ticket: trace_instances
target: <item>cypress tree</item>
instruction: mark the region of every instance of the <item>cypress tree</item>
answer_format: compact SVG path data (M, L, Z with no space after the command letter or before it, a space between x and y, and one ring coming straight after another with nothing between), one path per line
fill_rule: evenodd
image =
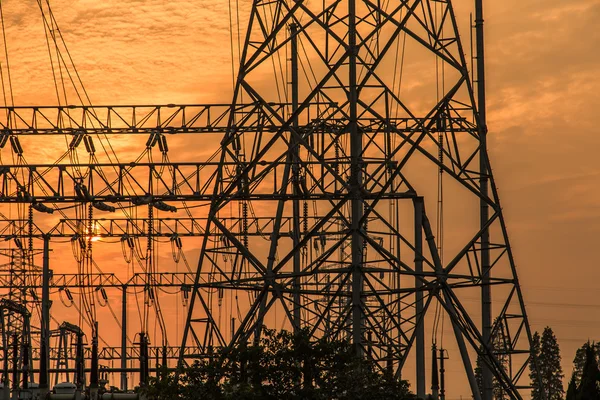
M540 385L538 371L536 371L536 360L538 365L540 364L540 337L538 332L536 331L532 337L531 356L530 363L529 361L530 376L532 388L531 396L532 400L541 400ZM541 373L541 367L540 370Z
M596 362L598 365L598 358L600 354L600 343L592 344L588 341L581 346L576 352L575 357L573 361L573 366L574 368L573 373L575 381L576 386L580 384L584 366L586 361L586 351L589 346L594 346L596 357Z
M568 388L566 394L566 399L564 400L576 400L577 394L577 385L576 380L575 373L573 373L569 383Z
M562 372L560 350L557 340L551 328L546 326L541 336L536 332L532 339L532 358L530 362L530 376L532 384L532 400L562 400L564 393L562 382L564 376ZM539 376L535 369L534 357L537 357L537 366L539 369Z
M477 355L476 362L475 370L474 368L475 380L476 380L480 395L483 395L483 386L482 365L482 361L481 357L478 353Z
M562 371L561 362L560 349L555 335L550 327L546 327L541 337L540 350L542 387L545 392L547 400L563 400L564 392L562 381L564 376Z
M587 346L586 353L586 358L582 373L581 382L578 388L577 393L576 400L596 400L600 399L600 391L598 387L598 380L600 376L600 373L596 359L596 354L595 347L593 344Z

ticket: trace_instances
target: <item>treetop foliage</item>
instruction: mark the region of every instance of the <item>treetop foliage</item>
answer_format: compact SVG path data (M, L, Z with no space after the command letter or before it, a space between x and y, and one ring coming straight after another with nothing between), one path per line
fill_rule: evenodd
M600 399L600 371L598 361L600 354L600 345L587 341L577 352L574 361L574 366L572 376L567 389L566 400L596 400Z
M576 400L596 400L600 399L600 388L599 390L600 372L598 366L596 350L596 346L592 344L587 346L586 351L586 358L581 378L581 381L577 389L577 393Z
M550 327L546 327L540 337L539 333L535 332L532 339L532 355L530 363L530 376L532 384L532 400L562 400L564 395L564 391L562 382L564 375L562 371L561 362L560 350L557 339L553 331ZM536 363L538 368L536 371Z
M356 356L350 343L340 340L325 340L310 342L308 334L303 331L297 334L264 328L259 345L244 345L229 349L225 348L216 350L213 357L205 360L197 361L177 376L165 373L158 378L152 378L148 386L142 389L149 400L179 399L184 400L199 399L214 400L293 399L337 400L356 399L406 399L413 398L406 381L396 379L388 373L380 371L371 363Z

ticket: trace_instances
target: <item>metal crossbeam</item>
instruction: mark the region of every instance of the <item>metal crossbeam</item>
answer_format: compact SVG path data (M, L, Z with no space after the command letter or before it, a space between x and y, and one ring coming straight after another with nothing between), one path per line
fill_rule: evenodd
M222 164L215 163L183 163L73 164L45 165L40 164L22 165L0 165L0 203L86 203L101 202L119 206L119 203L132 203L136 205L153 205L159 202L211 202L214 197L214 177L217 171L225 166L238 167L239 163ZM344 195L333 191L320 190L316 189L299 194L298 199L309 200L321 199L325 195L333 199L341 200ZM238 200L271 200L279 198L271 193L248 192L239 194ZM407 191L397 193L385 193L383 198L406 198L414 196ZM343 160L333 163L342 168L347 168L349 164ZM276 174L276 171L264 166L263 174ZM366 166L379 166L381 161L364 162ZM275 182L273 189L275 193L281 189L280 182ZM365 196L375 198L380 193L374 192Z
M178 346L167 346L164 348L161 346L149 346L148 351L149 357L153 360L157 359L161 360L164 354L168 360L176 360L180 350ZM121 359L122 353L122 347L100 347L98 353L98 359L108 361ZM51 347L49 356L52 361L64 360L66 355L67 359L74 360L76 356L74 347L69 346L64 349L64 353L59 354L59 349L55 347ZM126 357L130 360L137 360L140 356L140 351L139 347L134 347L128 346L126 350ZM84 346L84 358L90 361L92 351L91 347ZM187 355L195 355L200 354L200 349L191 347L185 350ZM40 360L40 355L39 348L32 348L32 354L33 360ZM0 361L2 361L2 354L0 351Z
M61 106L26 106L0 107L0 143L3 135L63 135L100 134L174 134L227 133L228 121L231 115L232 106L227 104L167 104L165 105L105 105L83 106L79 105ZM237 130L255 130L259 128L266 132L279 130L279 125L264 122L272 119L272 113L283 119L291 109L292 103L257 103L236 105L232 110L238 121ZM335 107L335 103L312 103L300 124L315 126L321 121L331 124L331 119L324 120L322 116ZM389 121L400 130L406 132L411 131L420 126L428 125L429 120L405 117L397 117ZM366 131L376 131L380 125L380 121L374 118L365 117L360 120ZM473 129L474 125L464 118L456 119L464 129ZM265 115L271 116L265 121Z
M113 273L96 273L83 276L79 274L52 274L50 281L50 287L54 289L72 289L84 287L97 288L117 288L122 289L123 287L134 288L144 288L151 284L154 287L177 287L175 288L190 287L194 284L195 273L183 272L157 272L150 275L143 273L136 273L128 279L122 279L118 277ZM24 284L19 286L20 289L42 289L42 277L38 274L28 274ZM10 273L0 272L0 290L7 289L11 289L15 287L15 283Z
M205 229L206 217L190 218L180 217L153 217L152 219L146 218L101 218L91 219L61 218L57 223L49 227L43 227L33 221L26 219L0 219L0 239L8 240L19 237L36 238L75 238L79 236L88 236L89 225L93 227L92 237L100 239L107 238L147 238L150 233L154 237L170 238L181 237L201 237L206 234ZM233 231L237 231L237 235L268 237L273 231L274 217L267 217L251 216L246 218L245 223L240 217L222 217L221 221ZM293 231L293 222L291 217L284 217L281 222L280 235L289 236ZM308 216L304 218L308 224L312 225L322 217L320 216ZM5 254L10 257L18 249L13 249ZM0 249L0 254L5 250Z

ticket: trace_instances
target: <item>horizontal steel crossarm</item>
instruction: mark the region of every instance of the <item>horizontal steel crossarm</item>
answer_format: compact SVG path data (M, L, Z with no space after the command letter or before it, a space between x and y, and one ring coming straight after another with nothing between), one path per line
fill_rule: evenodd
M8 240L18 237L24 237L43 238L44 236L52 238L72 238L77 235L86 235L90 220L61 218L58 223L44 231L34 223L30 234L29 229L29 219L0 219L0 239ZM147 237L150 225L148 218L98 218L91 221L94 230L93 237L98 238L126 238ZM152 235L156 237L171 238L176 236L183 237L196 237L205 235L206 218L166 218L152 218ZM233 231L235 235L241 235L265 237L273 232L274 217L246 217L246 231L242 232L243 228L243 220L239 217L221 217L220 220ZM280 236L289 237L293 230L293 222L291 216L282 217ZM309 216L305 218L310 227L321 220L323 216ZM334 216L330 220L334 222L342 218ZM12 248L13 252L18 250ZM1 254L4 249L0 249Z
M86 275L83 279L81 275L75 274L53 274L50 281L50 287L56 289L89 287L96 288L103 287L107 288L112 287L116 288L131 287L145 287L149 284L148 279L148 274L144 273L136 273L128 280L123 280L111 273L97 273ZM177 272L159 272L151 274L151 285L154 287L175 287L190 286L194 284L195 273ZM31 274L26 281L24 289L42 289L42 277L38 274ZM0 273L0 289L9 289L14 287L14 282L11 283L11 273ZM200 286L206 286L201 283Z
M163 351L166 350L166 358L170 360L174 360L178 359L180 348L177 346L167 346L164 348L161 346L149 346L148 349L149 358L161 360L163 356ZM121 358L121 346L117 347L105 347L99 350L98 358L104 360L112 360ZM140 351L139 347L127 347L126 357L129 359L138 359L140 355L139 352ZM192 346L185 349L186 354L196 356L204 352L201 348ZM85 358L91 359L91 347L87 347L83 349Z
M100 238L147 237L151 222L146 218L125 218L105 219L93 219L94 236ZM153 218L151 232L154 237L196 237L205 235L205 229L206 218L170 218ZM88 222L75 219L61 219L49 232L50 237L70 237L78 233L85 232ZM272 229L273 217L247 217L247 230L244 234L250 236L262 236L268 234ZM243 220L239 217L223 217L220 219L233 229L243 230ZM292 228L291 216L284 221L287 228L287 236Z
M167 346L164 348L161 346L148 346L148 352L149 358L153 360L156 359L162 360L164 350L166 350L166 358L169 360L175 360L178 358L180 349L179 346ZM98 358L102 360L116 360L121 359L121 347L111 347L100 348L98 354ZM139 347L133 347L129 346L126 350L126 359L135 360L139 359ZM64 354L59 354L58 348L52 346L49 356L51 361L65 361ZM203 352L199 347L188 347L184 350L187 356L197 356ZM67 359L74 360L76 356L74 346L69 346L65 349ZM40 349L36 347L32 347L32 354L33 360L40 360ZM92 348L86 346L84 349L84 358L91 361L92 352ZM0 360L2 360L1 353Z
M147 237L149 229L149 220L145 218L121 218L111 219L93 219L94 236L100 238ZM152 232L153 237L196 237L205 235L205 226L207 218L170 218L152 218ZM245 228L243 219L239 217L221 217L220 219L237 236L243 235L264 237L269 235L273 232L274 217L252 217L246 217ZM89 222L75 219L62 219L48 232L50 237L70 237L78 233L85 232L86 226ZM292 216L282 218L281 236L290 236L293 229ZM311 216L306 218L309 224L321 219L317 216ZM220 236L220 234L210 233L210 235ZM0 221L0 228L4 222ZM243 228L247 229L242 233Z
M231 105L221 104L169 104L165 105L110 105L88 106L28 106L0 107L0 134L33 135L122 134L151 134L155 133L174 134L226 133L228 117L231 110ZM269 103L269 109L264 111L262 102L236 105L234 112L241 123L235 127L238 132L260 130L264 132L275 132L279 128L275 125L264 125L265 119L261 117L266 111L270 114L275 112L284 118L291 105L287 103ZM331 103L311 103L304 111L299 125L313 126L318 125L324 108L336 106ZM413 118L393 118L386 121L400 131L412 131L424 121ZM378 130L380 121L370 118L358 119L360 124L366 132ZM466 130L471 129L471 124L465 118L460 123ZM331 131L326 128L314 130L314 134L325 133ZM325 121L330 124L334 121L328 117Z
M215 104L209 105L187 104L179 105L169 104L167 105L112 105L90 106L29 106L3 107L0 111L0 127L7 133L35 135L93 133L111 134L192 133L226 133L228 116L231 112L231 104ZM254 115L246 122L251 126L255 125L262 113L259 105L255 104L236 105L234 112L240 115ZM272 105L279 112L283 114L289 105L285 103Z
M96 288L101 287L112 287L116 288L129 287L146 287L148 283L147 274L143 273L134 274L129 280L123 280L110 273L91 274L82 281L80 275L74 274L53 274L50 284L52 288L79 288L83 286ZM202 278L198 287L241 289L257 291L263 287L258 284L263 281L261 275L245 273L243 278L237 279L234 286L228 280L219 281L213 279L209 283ZM194 284L194 274L181 272L177 273L163 272L151 274L152 286L165 287L175 287L190 286ZM454 281L447 284L452 287L470 287L479 285L471 275L448 274L447 279ZM305 271L299 274L287 273L277 274L276 280L281 282L281 293L292 293L293 291L286 282L296 276L310 276ZM39 274L31 274L25 285L24 289L41 289L41 280ZM0 290L14 287L14 281L11 285L11 273L0 273ZM317 282L302 289L301 294L321 294L323 289ZM347 272L347 268L329 268L319 271L323 275L334 275ZM397 294L415 291L411 288L391 289L384 290L380 289L380 293ZM510 279L499 278L494 277L489 284L496 285L515 283ZM424 272L418 276L425 278L435 278L435 272ZM385 271L378 268L367 268L366 272L375 273ZM401 271L400 275L416 275L411 271ZM344 291L339 294L345 297ZM391 272L385 269L386 274Z
M213 179L215 170L221 167L216 163L128 163L112 164L106 163L56 164L6 165L0 166L0 203L24 203L39 202L62 203L100 202L112 203L123 202L131 202L138 205L170 201L214 201L214 186ZM242 193L237 195L237 200L277 200L281 197L287 199L293 197L283 194L276 194L278 191L276 187L272 193L269 189L263 193ZM322 199L324 194L333 199L344 199L344 195L340 193L325 193L313 191L297 195L297 199L310 200ZM384 198L399 198L410 197L407 193L386 193ZM378 192L364 194L365 199L379 197ZM147 176L153 176L157 181L149 180ZM381 163L374 159L371 163ZM19 189L14 191L13 186Z

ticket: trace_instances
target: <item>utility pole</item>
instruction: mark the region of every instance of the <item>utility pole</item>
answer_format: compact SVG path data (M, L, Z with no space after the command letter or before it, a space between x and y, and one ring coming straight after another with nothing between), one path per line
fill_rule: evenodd
M140 387L146 386L148 382L149 370L149 362L148 345L148 341L147 336L145 332L140 332L140 354L139 358L140 364Z
M437 347L435 343L432 346L432 368L431 372L432 372L431 384L432 394L433 400L440 400L440 385L439 378L438 365L437 360L438 362Z
M363 334L364 328L363 297L363 254L364 250L362 233L363 205L362 195L364 188L362 171L363 165L362 159L363 147L362 139L363 137L361 129L358 124L358 98L359 94L357 70L357 53L356 0L348 0L348 45L347 49L348 65L348 86L349 114L348 127L350 146L350 159L351 223L351 263L350 267L352 282L351 308L352 312L352 342L357 356L363 356Z
M94 328L92 332L92 354L91 365L90 380L89 391L91 400L97 400L99 384L98 365L98 323L96 320L94 323Z
M298 130L299 126L297 115L293 119L292 128L295 134L289 139L292 147L292 178L293 182L292 187L294 198L292 202L293 206L293 246L298 247L300 240L300 201L298 197L300 194L300 184L299 144L295 136L299 134ZM290 25L291 53L290 57L291 71L291 84L292 114L296 114L298 109L298 26L295 22ZM301 304L300 289L301 255L300 251L296 251L293 258L294 288L294 304L293 308L294 324L294 331L298 332L301 325Z
M42 287L42 310L41 333L40 369L39 384L40 392L43 397L46 396L49 390L49 374L48 370L49 366L49 352L50 344L49 340L50 332L50 308L51 306L49 293L50 281L49 256L50 236L44 236L43 239L44 243L43 248Z
M415 306L417 318L422 315L424 310L423 297L423 284L419 275L423 273L423 216L424 206L422 197L418 197L414 199L414 232L415 254ZM425 399L426 393L426 385L425 381L426 377L425 352L425 337L424 324L422 321L417 327L415 348L416 354L416 366L417 382L416 386L417 392L417 398L421 399Z
M84 354L83 333L80 329L76 334L76 358L75 363L76 367L75 372L75 376L76 392L80 395L84 391L85 381L85 363Z
M13 399L18 399L19 393L19 346L19 337L15 332L12 336L12 346L13 370L12 389L12 393Z
M439 349L440 371L440 397L439 395L440 400L445 400L445 390L446 392L445 385L445 360L449 359L449 358L445 349L441 348Z
M121 379L121 390L125 392L127 389L127 371L126 373L127 365L127 287L125 284L122 288L122 311L121 326L122 330L121 335L121 366L122 370L120 375Z
M479 159L480 177L479 183L481 195L480 204L480 225L482 230L481 239L482 299L482 335L484 346L491 347L492 316L491 288L490 283L491 273L490 254L489 250L490 244L490 235L487 226L489 219L489 207L487 201L489 190L489 167L487 157L487 129L486 106L485 64L483 0L475 0L475 9L476 48L477 68L477 106L479 121L478 120L481 147ZM493 394L493 387L492 372L486 363L482 363L482 400L492 400Z

